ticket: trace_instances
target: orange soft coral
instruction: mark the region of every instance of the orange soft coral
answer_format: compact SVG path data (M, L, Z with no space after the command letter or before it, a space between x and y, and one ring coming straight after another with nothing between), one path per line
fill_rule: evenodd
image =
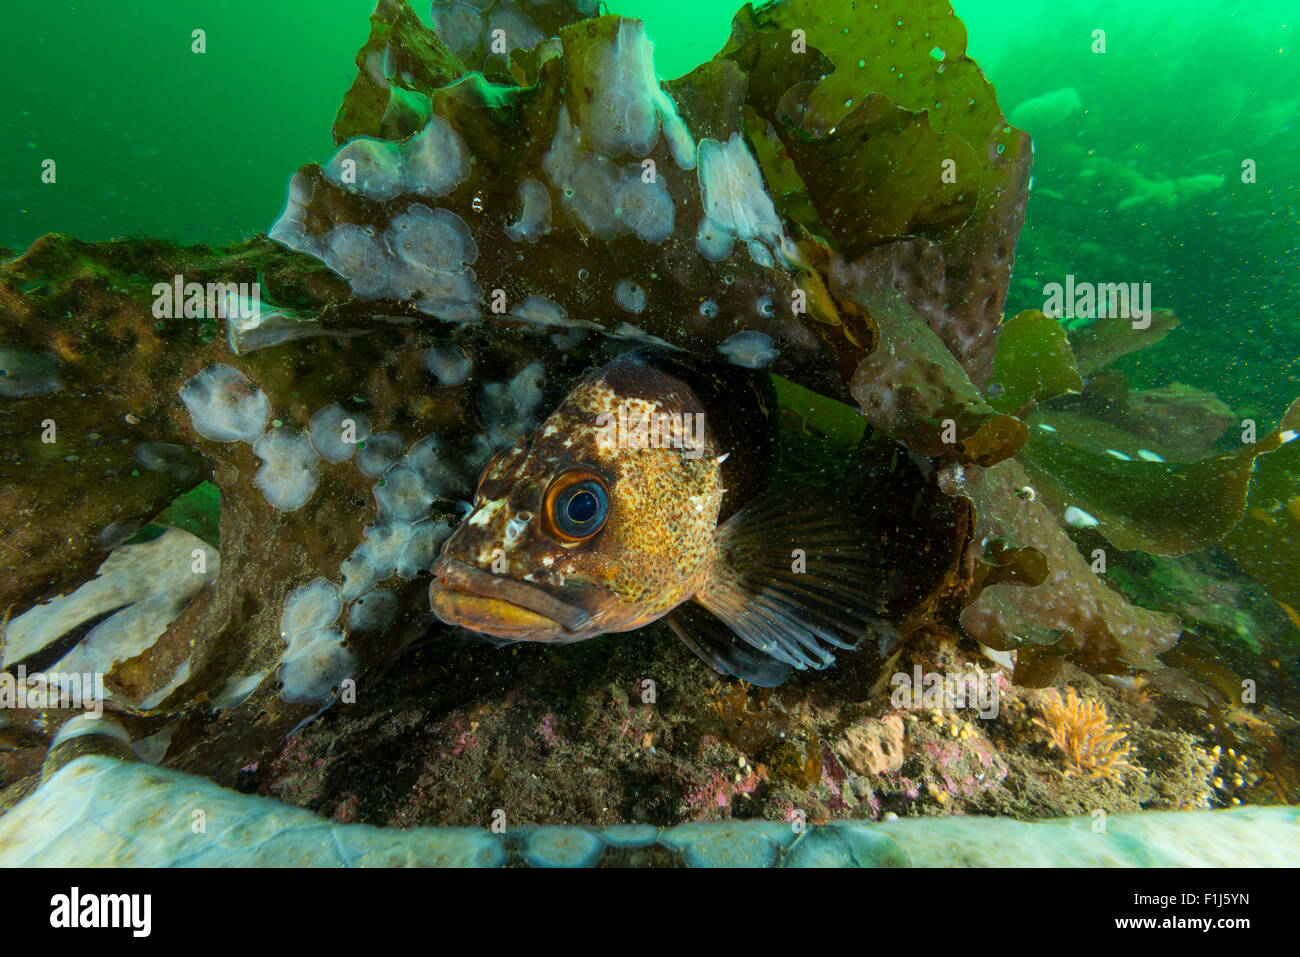
M1067 775L1076 773L1094 777L1119 778L1124 771L1135 769L1128 759L1131 750L1125 733L1112 727L1104 705L1092 699L1080 699L1072 688L1067 687L1064 700L1056 689L1049 689L1041 706L1043 719L1034 718L1032 722L1050 732L1052 746L1061 750L1068 760Z

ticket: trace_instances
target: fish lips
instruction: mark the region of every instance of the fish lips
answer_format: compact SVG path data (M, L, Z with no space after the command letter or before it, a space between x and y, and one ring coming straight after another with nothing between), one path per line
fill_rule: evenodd
M571 642L593 636L602 630L595 625L593 611L555 595L554 588L494 574L444 554L432 566L433 581L430 587L431 609L444 623L508 639L534 641ZM565 588L566 598L571 597L573 589Z

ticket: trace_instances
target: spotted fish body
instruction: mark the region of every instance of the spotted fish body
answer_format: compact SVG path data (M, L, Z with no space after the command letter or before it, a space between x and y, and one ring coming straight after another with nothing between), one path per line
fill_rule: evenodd
M503 639L566 643L639 628L663 617L690 648L719 670L765 685L778 684L794 669L826 667L834 658L824 646L853 647L875 615L862 605L870 571L859 560L859 528L843 514L760 493L770 469L775 401L770 380L765 374L644 350L622 356L583 379L536 430L489 462L478 484L473 510L446 543L432 570L431 607L442 621ZM801 553L808 559L805 571L790 556Z

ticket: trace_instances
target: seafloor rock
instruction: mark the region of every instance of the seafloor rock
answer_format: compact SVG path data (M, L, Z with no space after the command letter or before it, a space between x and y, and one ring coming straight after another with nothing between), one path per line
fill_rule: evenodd
M496 442L512 441L572 378L606 353L582 346L565 355L543 335L500 340L476 328L433 335L370 316L322 322L322 333L233 357L211 311L161 321L153 315L150 283L137 271L147 259L150 276L182 274L195 284L257 276L279 300L322 309L337 282L327 270L294 269L282 248L258 240L224 253L184 252L159 244L92 246L50 236L4 267L6 282L33 287L26 296L5 285L9 340L62 342L61 390L8 399L1 426L12 439L3 467L11 521L5 524L5 592L15 620L31 605L69 591L119 543L153 518L183 489L210 475L220 489L221 563L206 566L213 577L161 636L107 674L109 687L129 685L133 702L167 691L165 708L179 708L196 699L215 701L243 727L240 747L252 754L322 705L318 694L308 703L287 702L270 679L291 647L279 624L288 595L318 576L337 581L368 526L388 519L410 523L409 550L375 562L363 551L374 585L394 581L405 594L403 611L391 628L358 634L352 651L362 663L387 654L412 627L423 587L394 573L428 567L436 547L432 523L452 516ZM479 381L447 387L426 372L425 353L438 342L474 357ZM337 454L350 442L365 450L371 420L396 440L393 456L376 474ZM397 500L380 473L406 460L428 476L429 488ZM53 420L52 443L40 440L44 419ZM319 663L326 645L316 644L304 660ZM547 369L549 375L518 379L527 368ZM63 633L45 635L45 642L69 641ZM329 696L343 671L322 689ZM86 279L89 271L114 280Z
M887 715L877 721L871 721L851 726L845 731L844 738L835 745L835 751L843 760L848 768L858 775L880 774L901 769L904 759L904 728L902 719L896 715Z
M0 819L0 864L60 866L342 866L567 867L645 864L719 867L1076 866L1290 866L1299 864L1292 835L1298 812L1289 807L1245 808L1232 811L1122 814L1107 815L1105 831L1099 834L1091 817L1030 823L977 817L956 817L796 828L785 822L730 822L711 825L687 824L668 829L635 826L522 828L497 835L484 828L418 828L395 830L325 821L310 813L262 798L238 794L191 776L92 754L64 765L30 798ZM193 827L195 806L203 808L203 828Z

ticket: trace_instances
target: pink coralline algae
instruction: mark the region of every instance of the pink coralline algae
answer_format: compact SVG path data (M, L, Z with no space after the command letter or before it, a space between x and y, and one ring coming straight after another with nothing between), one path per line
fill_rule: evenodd
M452 748L449 754L451 756L458 756L467 751L477 747L478 743L477 739L473 736L472 732L467 730L458 735ZM445 752L444 757L448 756Z
M359 797L355 794L349 793L343 796L343 797L334 811L333 818L338 821L344 823L350 823L356 820L356 814L359 803Z
M563 743L563 738L555 731L555 715L549 711L542 719L539 724L539 730L543 739L548 749L553 749Z
M721 772L713 771L704 785L689 792L684 796L684 801L694 819L703 819L709 817L709 808L727 809L736 795L754 793L762 783L762 779L754 770L739 780L729 779Z

